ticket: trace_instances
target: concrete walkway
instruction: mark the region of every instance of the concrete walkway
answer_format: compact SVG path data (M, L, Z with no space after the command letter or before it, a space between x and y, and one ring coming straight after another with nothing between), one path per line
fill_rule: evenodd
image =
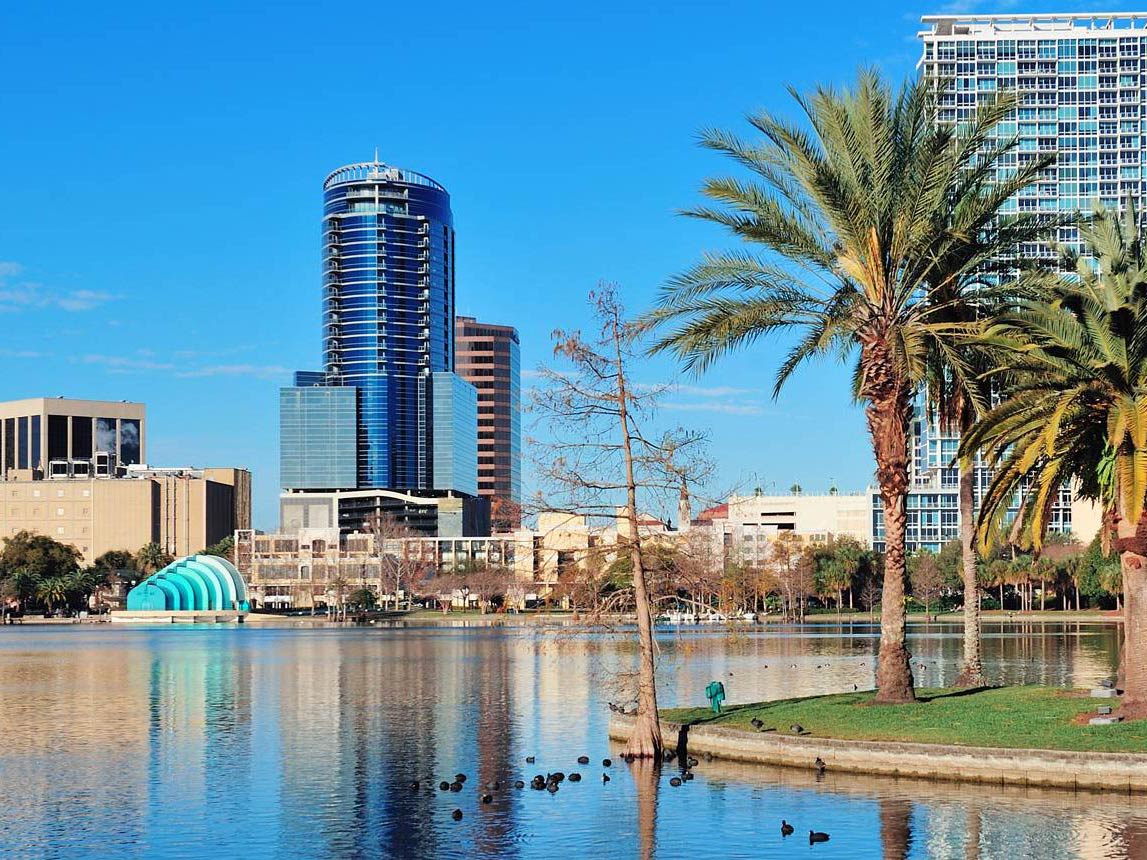
M919 778L957 782L984 783L1147 794L1147 754L1027 750L910 743L840 740L769 733L751 733L741 730L702 725L688 727L662 721L662 732L667 746L674 750L684 741L688 754L711 753L714 757L736 761L811 769L819 756L830 771ZM613 714L610 723L610 738L625 741L633 727L633 718Z

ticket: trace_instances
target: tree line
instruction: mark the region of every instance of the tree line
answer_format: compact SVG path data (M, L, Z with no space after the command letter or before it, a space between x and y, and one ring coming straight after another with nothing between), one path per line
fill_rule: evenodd
M83 565L80 551L75 547L29 531L21 531L4 540L0 552L0 597L9 608L20 612L37 611L47 612L87 610L110 594L122 594L134 583L172 563L175 558L155 542L149 542L134 552L126 550L110 550L103 553L90 565ZM230 558L232 539L226 538L205 549L201 553Z

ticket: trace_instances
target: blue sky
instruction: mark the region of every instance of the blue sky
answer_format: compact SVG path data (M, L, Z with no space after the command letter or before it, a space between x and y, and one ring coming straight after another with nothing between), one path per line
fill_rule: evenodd
M584 322L584 296L601 278L618 282L631 309L645 309L667 277L728 240L715 230L674 214L697 201L701 179L731 167L696 146L697 131L710 125L745 130L744 114L760 108L792 112L785 85L848 80L860 64L877 64L895 79L913 73L919 14L940 11L1074 11L1080 4L733 3L729 2L638 4L585 0L576 4L438 2L345 7L323 4L6 4L0 22L0 399L45 395L145 401L149 411L149 460L154 464L238 465L254 471L256 526L276 526L278 466L277 391L293 370L319 364L319 232L322 179L336 166L373 157L430 174L451 191L458 238L458 311L520 329L526 369L548 359L550 331ZM677 379L682 388L667 399L665 417L710 431L725 485L863 489L872 471L860 410L849 402L846 372L838 365L810 366L775 403L768 394L780 347L764 345L721 363L699 379L683 378L668 360L651 361L638 373L646 383Z

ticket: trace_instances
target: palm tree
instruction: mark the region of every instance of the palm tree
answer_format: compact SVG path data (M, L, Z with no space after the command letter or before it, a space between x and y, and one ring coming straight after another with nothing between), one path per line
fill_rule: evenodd
M4 581L4 596L14 598L22 605L35 597L40 581L33 572L25 568L19 568Z
M69 594L69 582L66 576L49 577L39 582L36 589L36 597L46 604L49 615L53 610L55 605L66 601Z
M84 602L84 608L86 608L88 599L108 584L109 572L93 566L74 571L67 579L69 594L81 598Z
M1005 198L1033 181L1055 160L1051 156L1030 161L1010 182L996 186L994 195L976 193L968 198L976 203L957 211L949 228L976 240L951 246L952 257L935 268L937 278L929 294L936 307L935 320L946 320L957 325L932 332L931 366L926 387L928 410L944 430L955 430L962 438L990 402L991 392L986 376L991 360L982 350L970 349L961 331L983 320L991 319L1011 306L1015 298L1015 285L1007 275L1007 268L1016 266L1015 253L1021 243L1042 239L1065 219L1028 213L1002 220L996 213ZM958 496L964 613L963 662L954 686L979 687L987 684L982 661L981 593L975 542L975 460L959 461ZM968 180L980 184L984 179L973 173Z
M1102 500L1106 522L1116 524L1125 598L1123 666L1125 702L1131 712L1147 712L1147 446L1147 262L1134 208L1130 204L1124 217L1102 208L1079 230L1095 263L1067 251L1064 268L1074 268L1074 276L1045 275L1039 282L1043 295L1021 299L1012 310L987 327L979 341L995 352L1004 400L981 419L963 441L960 456L969 459L979 449L996 470L981 507L978 530L981 543L989 541L1019 495L1023 494L1015 530L1039 552L1051 509L1067 481L1074 482L1081 497Z
M750 144L724 131L706 131L702 144L727 155L757 174L759 183L727 178L707 180L703 192L718 204L686 213L728 228L735 236L764 248L767 258L744 252L713 254L669 283L647 322L652 326L674 325L654 347L678 355L690 370L701 371L721 356L777 332L795 332L799 339L780 365L774 388L775 396L799 366L815 356L854 357L854 393L863 404L877 466L876 475L883 506L886 548L877 700L885 703L914 700L910 656L905 646L905 502L909 484L908 428L915 392L933 374L938 351L959 378L971 378L973 369L947 344L967 330L938 291L941 285L962 284L989 259L997 243L993 218L1005 199L1033 178L1027 169L999 185L993 184L999 159L1014 143L995 144L990 133L1011 105L1003 101L982 105L976 119L956 129L934 126L933 95L928 81L907 84L894 94L875 72L863 71L854 89L842 92L822 87L805 96L793 92L811 127L811 133L765 113L749 119L765 139Z
M173 557L162 548L158 543L150 542L142 547L136 554L135 563L139 570L146 574L154 573L172 563Z

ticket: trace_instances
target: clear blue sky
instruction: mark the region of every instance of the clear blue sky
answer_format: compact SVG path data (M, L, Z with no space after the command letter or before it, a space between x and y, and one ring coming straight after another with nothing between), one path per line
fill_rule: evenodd
M451 191L458 238L458 311L519 328L526 369L548 358L550 330L584 321L584 295L600 278L619 282L630 308L644 309L664 280L706 250L729 244L718 232L673 214L696 201L702 177L731 167L695 146L698 129L716 125L744 130L743 115L758 108L792 111L784 86L848 80L860 64L877 64L895 79L913 73L919 14L941 11L1080 11L1081 4L736 3L728 2L637 4L585 0L574 4L505 3L257 4L5 4L0 27L0 399L48 395L147 402L151 463L246 466L254 471L256 526L276 527L278 481L277 391L293 369L319 365L319 232L322 179L341 164L373 157L430 174ZM711 431L726 483L861 489L872 471L860 410L848 403L847 373L835 365L808 368L775 404L767 395L779 349L765 345L721 364L668 399L668 416ZM658 360L641 369L644 382L679 378L671 364Z

